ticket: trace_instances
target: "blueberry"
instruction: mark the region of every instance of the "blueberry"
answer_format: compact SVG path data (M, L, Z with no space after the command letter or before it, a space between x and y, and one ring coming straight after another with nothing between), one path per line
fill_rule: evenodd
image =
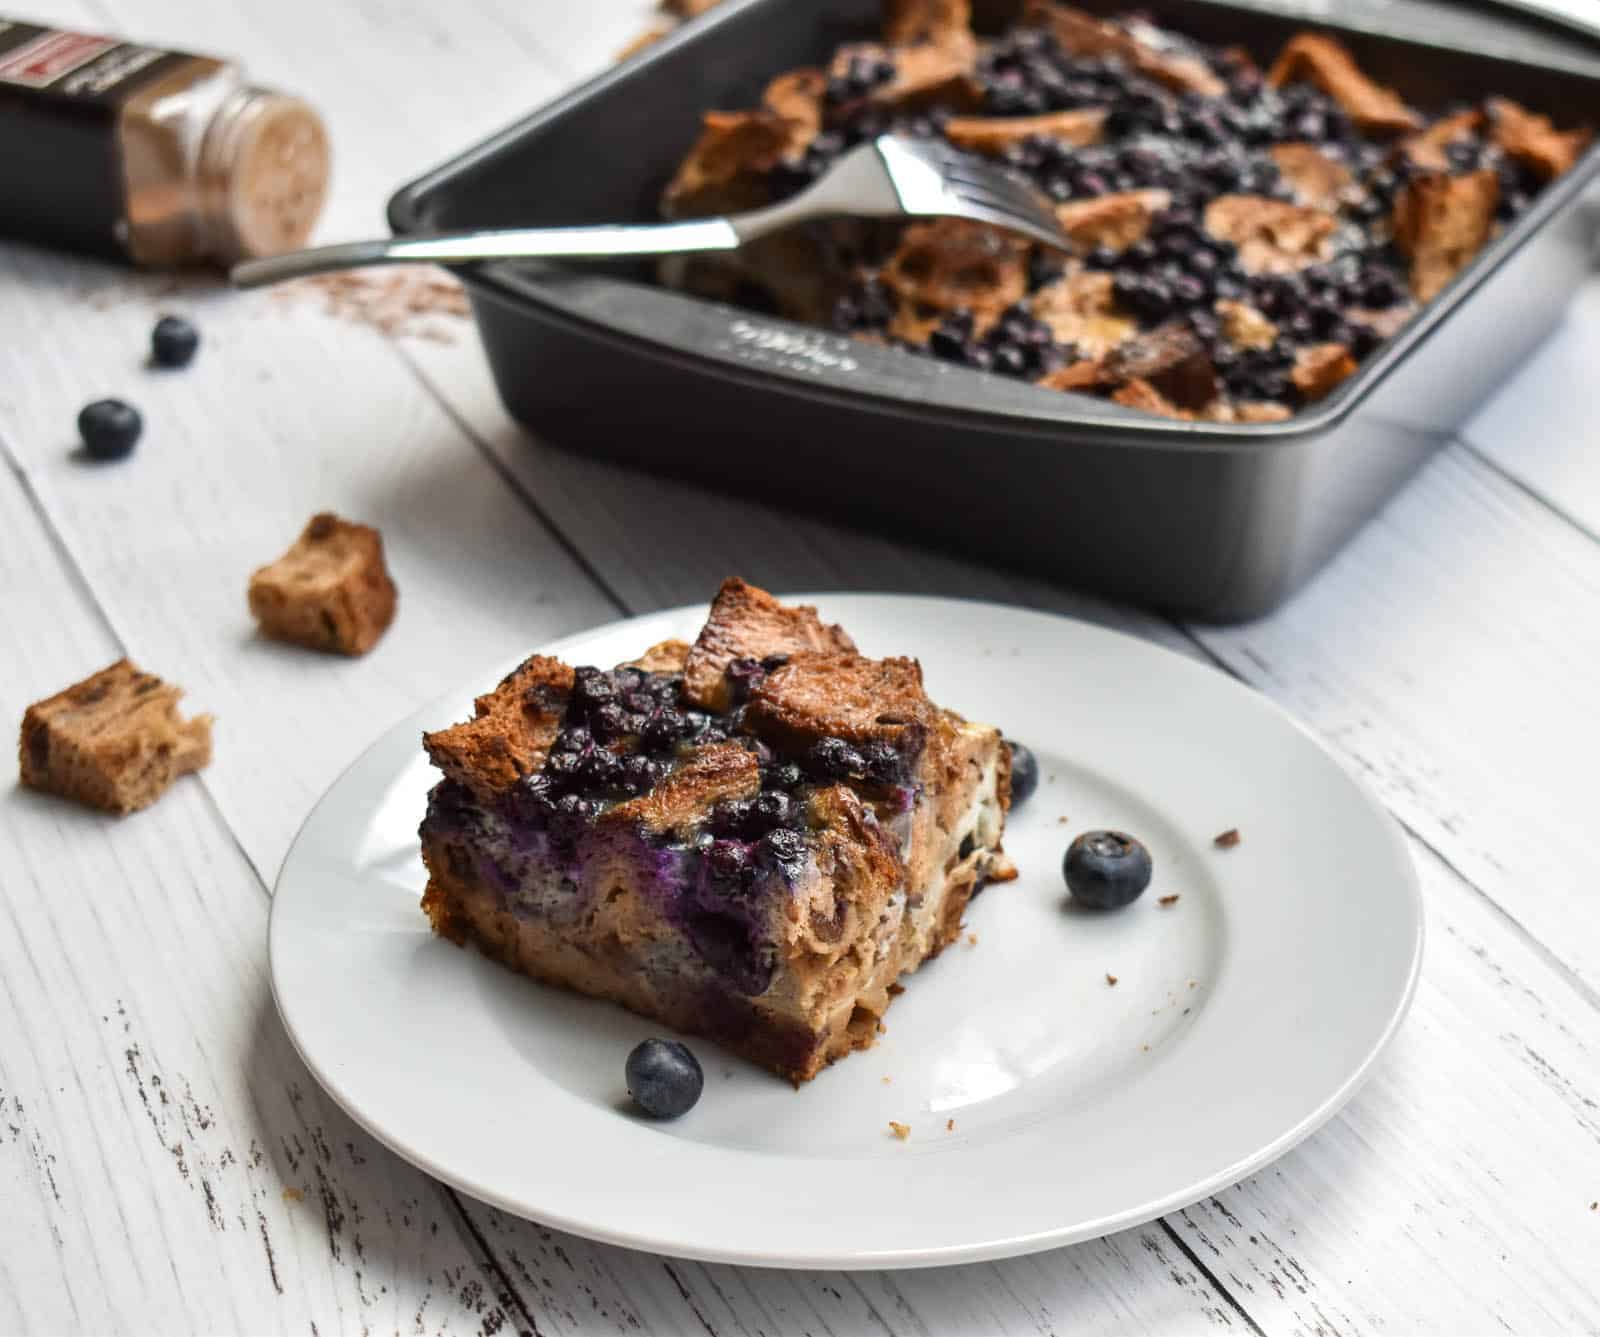
M574 670L573 701L585 709L596 707L611 700L616 692L610 676L599 669L591 666L583 666Z
M843 779L862 774L865 769L865 760L857 750L842 738L826 737L813 744L808 754L809 767L816 773L828 778Z
M761 792L754 801L751 821L764 832L773 829L793 825L799 813L798 805L787 793L775 790Z
M902 759L891 743L879 740L867 743L861 750L866 777L875 782L886 785L895 783L902 778L904 768Z
M961 362L965 360L966 352L966 340L964 336L946 325L942 325L933 330L929 337L928 346L934 356L946 361Z
M743 837L751 825L754 808L753 800L745 799L725 799L716 803L711 812L709 822L711 829L720 836Z
M1070 893L1075 901L1091 909L1116 909L1132 903L1147 889L1152 875L1152 862L1148 850L1135 838L1120 832L1088 831L1073 841L1064 857L1063 870Z
M1026 801L1036 790L1039 778L1038 766L1035 756L1027 746L1006 738L1005 743L1011 754L1011 772L1010 791L1012 804L1016 805Z
M720 879L735 882L740 881L750 867L750 849L748 845L736 839L717 839L711 844L707 857L713 874Z
M159 319L153 329L151 339L153 361L159 366L169 368L180 368L186 366L193 360L199 345L199 332L192 323L180 317L166 316Z
M651 1038L642 1042L629 1053L625 1067L627 1089L635 1104L648 1116L659 1119L675 1119L693 1108L703 1092L704 1077L701 1065L687 1046L680 1042Z
M767 856L781 866L792 869L803 860L806 852L805 838L799 833L789 828L779 828L769 832L761 839L760 847Z
M793 762L785 762L764 770L762 778L764 788L789 791L798 787L802 782L804 777L801 768Z
M622 737L629 732L630 716L621 705L614 701L610 701L598 706L590 715L590 724L596 737L605 743Z
M142 418L136 409L120 400L106 399L90 403L79 413L78 429L87 453L94 459L107 461L124 458L132 452L142 432Z
M650 716L641 734L643 743L648 747L659 751L669 749L680 740L688 737L697 731L697 726L684 712L668 707L660 710Z
M621 764L621 786L631 794L643 794L652 789L660 777L660 768L646 756L636 754L625 758Z

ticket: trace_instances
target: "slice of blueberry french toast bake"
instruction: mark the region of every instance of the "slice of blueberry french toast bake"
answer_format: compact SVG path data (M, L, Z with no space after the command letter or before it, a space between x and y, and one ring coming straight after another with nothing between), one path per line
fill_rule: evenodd
M538 980L616 1002L684 1032L705 1036L799 1084L831 1061L874 1040L899 979L957 938L969 899L986 883L1016 876L1000 847L1011 778L1009 752L998 732L930 703L915 659L866 659L842 630L737 579L725 582L694 645L664 642L633 662L608 671L534 655L476 703L476 718L424 737L427 754L442 773L419 833L430 878L422 903L436 932Z

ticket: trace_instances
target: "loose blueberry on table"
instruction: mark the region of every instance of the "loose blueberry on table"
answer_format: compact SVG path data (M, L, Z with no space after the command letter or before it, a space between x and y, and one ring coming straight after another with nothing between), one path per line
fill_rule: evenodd
M1064 857L1063 870L1068 888L1075 902L1091 909L1104 910L1121 908L1134 902L1149 887L1153 869L1151 857L1145 846L1134 837L1121 832L1098 830L1084 833L1073 841Z
M628 1091L633 1101L646 1114L655 1119L674 1119L684 1114L697 1103L702 1093L704 1082L703 1070L692 1052L681 1042L652 1038L642 1042L631 1051L626 1061L625 1072Z
M185 367L192 361L198 349L200 338L198 331L191 322L181 317L165 316L158 320L152 331L151 340L152 359L157 366L174 369Z
M109 461L124 458L132 452L142 432L142 418L136 409L121 400L105 399L90 403L80 412L77 423L80 436L87 454L96 460Z

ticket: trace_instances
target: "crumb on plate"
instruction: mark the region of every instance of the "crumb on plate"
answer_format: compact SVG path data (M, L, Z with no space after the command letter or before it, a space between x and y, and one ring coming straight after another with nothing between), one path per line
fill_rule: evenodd
M1105 979L1108 986L1116 986L1118 982L1118 977L1115 975L1108 972L1105 976Z
M894 1137L903 1142L909 1138L911 1131L910 1125L896 1121L890 1120L889 1125Z
M1231 828L1216 836L1213 841L1213 845L1219 849L1230 849L1238 845L1242 838L1238 828Z
M1177 903L1180 898L1180 894L1174 893L1159 897L1157 902L1159 906L1164 908L1169 907Z

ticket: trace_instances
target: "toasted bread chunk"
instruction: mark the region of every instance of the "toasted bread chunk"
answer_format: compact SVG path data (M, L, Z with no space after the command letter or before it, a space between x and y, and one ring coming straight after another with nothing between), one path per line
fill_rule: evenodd
M1128 340L1105 357L1105 372L1112 381L1138 381L1149 384L1169 402L1185 409L1198 409L1216 397L1220 390L1215 371L1203 342L1187 325L1174 322Z
M1111 397L1114 403L1170 418L1184 420L1192 419L1194 415L1172 403L1148 382L1138 378L1132 378L1114 392Z
M702 132L663 193L662 209L669 216L697 216L754 207L767 201L769 187L763 178L780 160L800 154L820 129L826 77L820 69L794 69L773 79L764 90L762 107L740 112L710 111L702 117Z
M907 226L899 247L882 271L881 279L902 301L937 311L966 310L997 313L1026 294L1028 244L1017 236L989 226L952 218Z
M1360 308L1350 308L1344 313L1348 322L1372 329L1381 339L1388 339L1398 332L1415 314L1416 308L1411 302L1379 310Z
M1243 423L1260 423L1284 421L1292 417L1293 412L1288 405L1274 401L1242 401L1232 406L1231 420Z
M622 825L637 824L654 834L680 830L705 817L715 803L723 799L752 797L760 791L760 771L754 754L738 743L726 742L700 748L651 792L617 805L605 814L602 821Z
M1410 287L1416 299L1425 302L1434 297L1484 246L1491 237L1500 190L1496 173L1488 168L1460 176L1433 174L1414 177L1396 198L1393 221L1395 243L1410 260Z
M682 673L691 647L688 643L678 639L669 639L651 646L641 656L621 666L638 668L647 672L673 674Z
M1451 144L1468 141L1476 137L1483 124L1484 116L1480 110L1473 108L1442 119L1404 141L1400 149L1414 165L1432 171L1449 171L1451 166L1446 151Z
M1088 391L1109 384L1102 361L1097 358L1087 358L1063 366L1045 375L1036 382L1041 387L1065 392Z
M1075 346L1082 355L1092 359L1104 355L1137 331L1137 320L1116 303L1113 276L1102 271L1079 270L1068 274L1036 291L1030 299L1030 310L1035 317L1047 324L1058 341ZM1060 369L1052 376L1066 376L1067 382L1054 388L1077 388L1085 383L1084 362Z
M211 759L211 715L184 720L175 708L183 690L137 668L125 658L59 693L29 706L22 721L19 744L20 777L22 784L110 812L129 813L154 803L178 776L203 768Z
M819 68L801 68L779 75L769 82L762 95L763 105L784 119L790 127L785 151L790 154L798 153L821 129L823 100L826 86L826 74Z
M1340 343L1324 343L1304 348L1299 351L1289 377L1307 400L1315 401L1325 396L1358 370L1358 364L1347 347Z
M1270 347L1278 337L1278 327L1256 308L1244 302L1229 300L1218 300L1213 308L1219 318L1223 334L1235 347L1260 349Z
M1062 229L1076 245L1086 251L1099 245L1121 251L1144 237L1154 216L1170 205L1170 193L1160 189L1142 189L1063 203L1056 207L1056 218Z
M1241 266L1249 273L1283 273L1296 271L1330 257L1338 221L1325 211L1256 195L1222 195L1205 206L1204 226L1211 235L1236 245Z
M1330 212L1336 210L1351 190L1353 178L1348 167L1332 158L1315 145L1307 143L1286 143L1275 146L1269 151L1281 174L1294 190L1298 203Z
M431 761L449 778L467 786L477 796L487 800L540 769L558 733L574 679L573 669L557 659L535 654L504 679L493 692L476 698L474 719L423 736L424 747Z
M920 665L915 659L897 658L874 660L852 653L800 653L765 676L752 692L745 716L750 729L782 748L800 751L826 737L842 738L853 744L885 742L906 756L921 749L933 717L933 708L925 693Z
M978 45L969 31L958 30L937 41L928 40L900 46L868 42L847 44L838 49L829 67L830 76L845 76L853 63L862 60L888 62L895 69L892 77L868 90L856 104L867 103L908 111L937 102L955 110L975 109L982 97L973 77Z
M1403 133L1419 128L1422 119L1391 90L1378 85L1363 74L1348 51L1330 36L1314 33L1300 33L1286 44L1266 77L1272 88L1303 80L1311 82L1335 99L1357 125L1370 132Z
M958 147L989 155L998 155L1011 146L1036 135L1081 147L1100 143L1107 112L1105 108L1084 108L1029 116L1007 117L952 117L944 124L945 137Z
M394 617L397 593L385 565L382 541L377 529L343 520L330 512L314 516L285 556L253 573L248 590L249 606L264 635L313 648L351 655L363 655L378 641Z
M1073 55L1093 57L1118 56L1146 76L1176 91L1199 93L1208 96L1219 96L1226 92L1226 84L1199 57L1157 49L1140 41L1131 33L1070 6L1046 0L1028 0L1024 13L1026 22L1047 28L1064 50Z
M1548 180L1569 171L1594 136L1591 128L1583 127L1564 132L1558 131L1547 117L1530 112L1510 99L1494 98L1488 102L1492 139L1513 158L1530 166Z
M766 591L735 577L725 581L714 599L707 620L684 662L685 696L692 705L720 714L732 705L732 690L726 675L729 664L738 659L760 660L807 651L855 652L854 641L838 626L821 623L814 607L807 605L785 606Z
M883 38L892 45L907 45L919 42L943 43L971 33L971 8L969 0L885 0L883 7Z

